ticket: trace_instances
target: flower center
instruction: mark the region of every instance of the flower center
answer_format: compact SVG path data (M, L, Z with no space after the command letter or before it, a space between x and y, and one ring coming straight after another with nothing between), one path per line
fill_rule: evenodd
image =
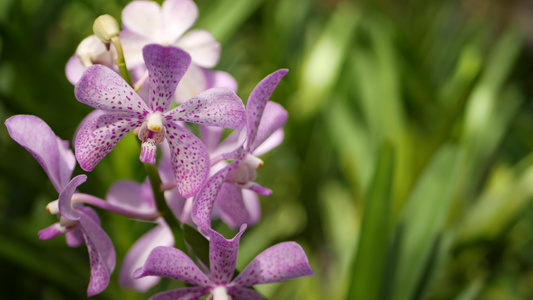
M155 165L156 157L156 153L157 145L159 144L164 140L166 131L163 122L163 117L160 112L155 112L148 115L138 132L138 137L142 142L140 158L141 162L148 162Z
M213 300L231 300L231 297L228 295L227 290L225 286L218 286L213 289L212 288L211 295L213 297L209 297Z
M238 167L234 170L228 174L227 180L234 183L243 185L256 179L257 173L257 169L262 167L264 165L263 161L252 154L248 153L241 161L238 165Z

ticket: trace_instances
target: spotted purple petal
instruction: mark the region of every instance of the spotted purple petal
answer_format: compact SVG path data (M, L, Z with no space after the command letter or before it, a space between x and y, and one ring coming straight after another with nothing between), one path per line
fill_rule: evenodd
M259 126L257 130L257 135L253 143L249 149L252 153L257 148L275 132L279 129L284 126L288 118L288 113L280 104L270 101L266 105Z
M221 218L230 228L237 228L243 224L247 224L250 223L250 216L244 202L243 198L242 189L233 184L227 182L223 184L221 189L217 197L216 202L218 209L220 210Z
M171 247L160 246L153 249L149 255L143 267L137 269L134 273L134 278L140 278L146 276L157 276L170 278L185 282L195 286L206 287L210 285L210 280L194 263L188 256L178 249Z
M301 246L294 242L284 242L273 246L265 250L256 257L235 279L231 284L232 286L247 287L252 286L256 284L278 282L304 276L314 275L313 271L309 265L306 255Z
M167 113L174 121L183 121L200 124L200 125L215 126L235 129L240 128L244 125L245 113L244 106L240 98L231 90L227 88L213 88L202 92L196 96L190 99L178 107Z
M85 123L82 128L78 129L75 139L75 155L82 169L86 171L92 171L97 164L104 158L127 133L142 124L142 120L137 119L132 116L123 114L105 114Z
M207 178L209 170L209 157L206 149L202 142L194 135L173 122L168 121L166 126L167 132L167 139L171 153L171 162L176 179L179 192L183 198L187 198L196 194Z
M237 233L233 239L227 240L220 234L214 230L210 230L209 255L211 274L211 279L214 285L227 284L231 280L235 269L240 238L246 228L246 224L241 226L239 233Z
M149 94L149 101L152 111L157 111L164 112L168 110L177 86L179 82L187 70L191 62L190 55L181 49L170 46L163 46L156 44L152 44L143 47L143 55L149 74L150 89Z
M78 186L86 181L87 176L82 174L75 177L70 181L60 194L58 199L59 205L59 210L61 215L67 219L72 220L79 220L80 217L77 211L73 207L71 203L73 194Z
M246 106L247 122L247 135L248 139L247 146L247 153L255 141L258 129L266 104L269 100L275 88L288 71L287 69L281 69L264 78L253 90L250 95Z
M143 113L147 113L147 109L146 105L143 101L124 79L114 71L107 67L102 65L93 65L86 70L81 78L75 88L75 95L78 101L92 107L110 112L124 112L133 113L140 117Z
M177 300L175 299L184 300L196 300L203 296L209 294L210 289L206 287L191 287L187 288L183 288L166 291L155 295L150 298L150 300ZM234 298L237 299L239 298Z
M62 191L69 181L75 165L72 152L65 144L66 143L58 138L51 129L44 121L37 117L29 115L17 115L9 118L5 121L10 137L26 149L39 163L47 174L58 193Z

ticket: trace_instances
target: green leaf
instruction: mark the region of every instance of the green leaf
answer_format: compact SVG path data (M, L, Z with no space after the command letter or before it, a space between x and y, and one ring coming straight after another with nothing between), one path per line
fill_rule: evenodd
M184 238L193 251L196 256L208 267L210 266L209 259L209 241L201 234L194 228L189 225L184 223L182 226Z

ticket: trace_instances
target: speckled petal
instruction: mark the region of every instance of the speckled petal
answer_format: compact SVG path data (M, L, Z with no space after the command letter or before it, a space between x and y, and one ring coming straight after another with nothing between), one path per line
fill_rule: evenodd
M69 181L75 165L72 152L68 147L67 143L58 138L47 124L39 118L31 115L17 115L9 118L5 121L10 137L26 149L39 163L47 174L58 193L62 191Z
M206 235L208 234L211 227L211 216L214 204L221 187L225 180L228 173L236 167L236 163L231 163L210 177L208 180L195 197L193 205L192 216L193 221L198 225L200 232Z
M91 274L90 280L87 292L88 296L96 295L104 290L109 283L110 276L115 266L115 253L113 245L111 241L107 235L97 223L90 217L80 212L80 227L86 242L90 258Z
M195 22L198 16L198 8L194 2L190 0L165 0L162 5L162 14L164 27L163 28L163 34L164 42L171 43L175 41L182 36L184 32L188 30Z
M250 221L250 216L244 202L241 188L231 183L226 182L222 186L216 200L216 204L221 214L221 218L229 227L233 229L237 228L243 224L248 224Z
M233 286L247 287L263 283L279 282L303 276L314 275L313 271L309 265L308 260L301 246L294 242L284 242L273 246L265 250L256 257L235 279L231 284Z
M86 70L81 78L75 88L75 95L78 101L94 108L104 110L110 112L122 112L135 113L140 117L143 113L147 114L147 109L146 105L143 101L124 79L113 70L103 65L93 65Z
M257 131L257 135L249 151L253 152L257 148L275 132L279 129L283 127L286 122L288 118L288 114L286 110L279 104L274 102L269 101L266 105L260 123L259 127Z
M154 276L165 277L185 282L195 286L206 287L210 285L211 283L209 279L194 263L188 256L178 249L171 247L160 246L153 249L149 255L143 267L137 269L134 273L134 278L140 278L146 276Z
M77 211L73 208L71 204L72 196L78 186L86 181L87 176L83 174L75 177L71 180L60 194L58 199L59 205L59 210L61 215L67 219L72 220L79 220L80 217Z
M259 125L266 105L279 82L288 71L287 69L281 69L264 78L253 90L250 95L246 106L247 128L247 133L248 141L246 150L248 151L254 143L256 138Z
M174 45L185 50L191 55L193 63L201 67L210 68L214 67L217 63L220 57L221 46L211 33L206 30L196 29L190 31L174 43Z
M207 178L209 171L209 156L204 144L194 135L173 122L168 121L166 126L167 132L167 140L170 148L172 169L174 173L179 191L182 197L187 198L196 194Z
M143 47L143 55L149 74L149 81L150 85L149 100L150 106L153 111L159 111L164 112L168 110L177 86L190 64L191 60L190 55L182 49L170 46L163 46L154 44Z
M235 269L240 238L246 228L246 224L241 226L240 231L236 234L234 238L229 240L225 238L220 234L214 230L210 230L209 255L211 274L212 281L215 285L226 284L231 280Z
M125 135L136 127L141 126L143 121L123 114L105 114L85 123L84 126L77 131L75 139L75 155L82 169L86 171L92 171L97 164L106 156Z
M227 88L213 88L202 92L166 114L176 121L183 121L195 123L202 125L213 126L236 129L240 128L244 125L245 115L244 105L239 97L231 90Z
M183 288L166 291L153 296L148 300L196 300L203 296L207 295L210 291L209 288L203 287L190 287L188 288ZM234 299L237 300L239 299Z
M157 40L161 38L161 34L163 30L163 21L160 4L152 1L133 1L124 7L122 14L122 23L127 29L141 36L153 38Z
M228 293L232 298L230 299L247 300L261 300L263 299L260 294L251 289L238 287L231 287L229 288L228 289Z
M119 281L122 286L128 288L132 288L144 292L151 288L160 281L160 277L150 276L137 279L132 278L135 270L141 267L148 257L152 249L158 246L166 246L170 247L174 245L174 239L170 230L164 222L160 222L158 226L155 227L139 238L128 251L122 263L122 264L119 276Z

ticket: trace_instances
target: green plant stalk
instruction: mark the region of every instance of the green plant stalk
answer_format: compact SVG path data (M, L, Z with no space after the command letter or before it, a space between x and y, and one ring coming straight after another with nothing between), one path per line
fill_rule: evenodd
M115 63L118 67L121 75L127 83L132 87L132 83L130 74L128 70L127 69L124 57L124 55L122 47L119 36L115 36L111 38L111 41L115 47L117 54L117 59Z
M185 253L189 253L185 244L184 237L182 229L182 225L179 221L174 215L167 203L164 197L163 191L161 189L161 185L162 183L156 166L152 165L148 163L144 163L145 169L149 178L155 201L157 209L171 230L175 241L175 247Z

